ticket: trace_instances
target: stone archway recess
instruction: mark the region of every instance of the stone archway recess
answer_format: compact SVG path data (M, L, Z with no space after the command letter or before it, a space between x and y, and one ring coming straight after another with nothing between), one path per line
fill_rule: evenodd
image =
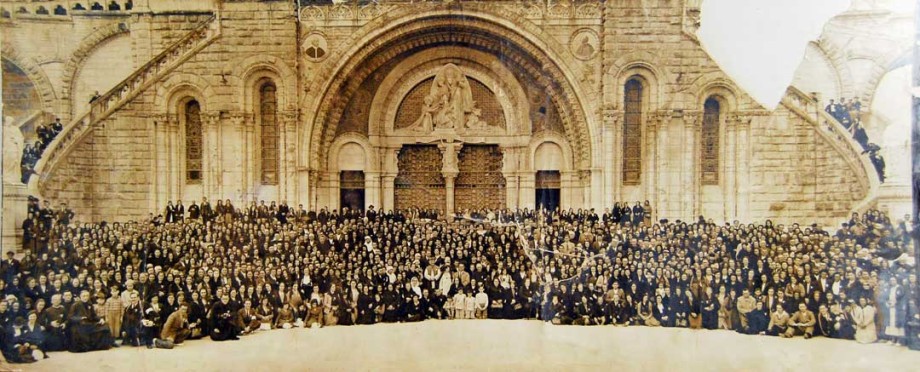
M88 58L94 50L109 40L120 35L129 33L129 29L126 23L116 23L99 28L83 39L78 48L73 52L70 60L68 60L63 69L61 91L61 102L62 110L60 114L68 121L82 113L73 112L73 99L72 94L75 88L77 74L79 73L84 61Z
M39 94L43 110L48 111L53 110L56 99L55 91L50 81L39 65L29 58L21 55L8 43L4 43L0 52L0 57L9 61L17 66L25 72L34 85Z
M573 161L577 169L588 169L592 167L592 130L596 118L585 111L584 96L565 66L572 62L565 59L572 57L557 51L565 49L557 45L550 45L552 37L530 24L518 24L501 17L482 12L447 10L437 10L419 14L393 14L386 24L372 22L342 45L353 46L349 49L334 51L328 60L339 62L326 65L317 72L317 76L334 76L327 82L314 81L305 98L306 102L317 102L318 110L308 110L301 141L307 148L302 154L302 164L319 171L327 162L328 150L334 139L338 124L346 104L362 82L375 67L390 59L405 53L424 49L430 46L454 43L466 45L493 53L500 53L510 63L518 64L538 80L559 108L566 138L575 150Z

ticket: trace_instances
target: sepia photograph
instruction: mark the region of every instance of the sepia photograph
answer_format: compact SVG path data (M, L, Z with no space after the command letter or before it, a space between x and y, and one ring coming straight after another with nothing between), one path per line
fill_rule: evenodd
M0 0L2 157L0 263L0 371L911 371L920 364L920 0Z

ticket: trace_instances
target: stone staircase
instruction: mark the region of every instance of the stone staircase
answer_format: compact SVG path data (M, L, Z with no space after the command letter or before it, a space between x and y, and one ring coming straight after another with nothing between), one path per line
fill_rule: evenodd
M89 110L65 125L63 130L49 145L35 167L36 174L32 176L29 182L30 193L41 195L45 188L46 181L50 178L59 162L63 159L99 124L147 89L163 79L179 66L220 37L220 23L215 16L211 16L188 33L153 58L107 92L96 99L90 106Z
M851 133L831 115L825 112L823 107L811 96L790 85L781 101L782 105L798 115L807 122L815 126L815 131L827 141L843 158L858 177L858 181L865 193L866 197L851 208L851 212L861 213L873 207L878 200L881 183L877 177L877 173L868 156L862 154L863 150L860 144L853 139Z

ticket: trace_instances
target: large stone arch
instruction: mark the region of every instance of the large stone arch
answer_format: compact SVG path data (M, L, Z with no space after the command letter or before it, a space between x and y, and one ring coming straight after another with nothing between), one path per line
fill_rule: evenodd
M423 80L432 77L435 69L447 63L464 61L464 68L469 77L497 89L496 94L506 94L509 98L498 103L503 107L507 126L506 133L529 134L529 126L524 128L526 113L527 107L519 107L515 103L527 104L525 94L519 83L514 78L513 74L501 65L495 65L497 59L489 59L485 53L449 46L435 48L437 56L426 56L414 55L401 62L381 83L372 101L372 106L380 108L371 112L369 119L369 132L370 136L383 135L393 131L394 120L401 103L410 90ZM473 61L457 57L457 53L467 53Z
M239 103L241 112L251 112L254 105L253 95L257 91L255 85L261 78L269 78L277 85L279 93L279 111L294 111L296 104L296 73L286 62L276 56L259 54L244 59L235 63L229 78L241 98Z
M173 75L161 84L158 85L154 99L154 107L163 112L174 114L177 100L182 98L183 92L194 92L201 106L201 112L204 113L217 109L210 106L211 101L215 98L215 94L211 86L206 79L194 74L183 73Z
M847 63L848 58L845 50L833 45L830 40L821 38L818 42L813 44L822 52L830 62L837 74L840 84L840 95L851 96L855 93L855 85L851 71Z
M528 146L527 158L525 162L527 166L527 170L532 171L538 170L537 164L535 163L538 149L545 144L551 144L559 147L562 154L561 164L563 165L559 171L571 171L573 166L573 151L571 147L564 137L556 133L548 132L543 132L532 137Z
M666 108L669 103L666 98L666 86L672 80L670 72L664 66L659 55L646 51L638 51L628 53L617 58L607 70L605 76L609 83L605 85L606 93L615 107L621 107L623 100L623 88L626 82L635 75L641 76L650 89L647 106L649 110L655 110L661 108Z
M83 39L77 49L72 53L71 57L64 65L62 74L61 97L61 115L65 116L68 120L80 114L73 112L73 93L75 89L76 79L84 62L92 53L97 48L112 38L130 33L127 23L114 23L109 25L102 27L94 31Z
M593 159L592 133L597 118L586 111L584 95L567 65L569 56L551 38L532 24L515 22L485 12L453 9L440 9L417 14L395 14L386 21L373 21L342 44L350 48L333 51L327 60L331 62L318 69L316 76L334 76L327 82L313 81L304 100L317 104L318 110L307 111L301 143L310 148L301 152L302 162L317 170L325 163L329 145L334 138L339 118L350 95L369 73L363 66L377 59L389 59L411 50L437 43L462 43L493 52L498 50L515 49L515 53L507 54L509 63L518 63L530 67L532 75L540 76L540 83L546 84L548 93L559 107L567 139L577 149L575 156L577 168L590 169ZM449 28L451 32L443 32Z
M379 171L380 164L375 150L366 137L360 134L352 133L345 133L336 137L335 141L331 144L327 167L330 172L339 172L339 161L338 157L342 148L349 144L357 144L363 151L365 161L363 172L375 172Z
M913 53L912 48L896 49L888 54L874 57L874 61L879 68L873 71L865 85L867 88L860 97L863 103L872 102L882 80L886 74L900 67L899 63L909 63Z
M722 97L728 105L725 109L732 111L761 109L760 105L747 96L728 76L721 72L714 72L704 75L693 84L685 93L689 95L687 102L692 105L687 109L694 110L702 110L703 105L707 98L712 95L718 95Z
M8 43L2 43L2 49L0 49L0 57L9 61L17 66L24 71L32 82L39 94L43 111L54 111L57 97L53 86L47 76L39 65L33 60L19 54L17 50Z

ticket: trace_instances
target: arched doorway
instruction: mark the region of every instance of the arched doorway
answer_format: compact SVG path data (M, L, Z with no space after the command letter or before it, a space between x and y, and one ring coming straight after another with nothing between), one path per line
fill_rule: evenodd
M344 180L324 166L330 144L345 136L360 136L367 139L369 152L379 154L380 160L366 184L378 191L382 209L417 207L450 211L478 208L534 207L536 169L531 168L532 138L557 137L568 150L565 167L546 169L555 189L545 201L577 208L588 205L591 177L576 177L578 169L592 169L591 127L595 118L587 113L569 71L560 67L561 55L536 41L548 35L535 36L536 29L509 27L506 20L476 12L435 10L424 14L396 16L382 27L357 31L351 49L330 51L329 59L340 62L324 65L316 74L333 77L327 81L313 81L307 102L316 102L316 110L308 109L307 122L312 122L303 141L308 147L303 155L321 177L308 180L316 207L339 203L328 198L339 193L328 189Z

